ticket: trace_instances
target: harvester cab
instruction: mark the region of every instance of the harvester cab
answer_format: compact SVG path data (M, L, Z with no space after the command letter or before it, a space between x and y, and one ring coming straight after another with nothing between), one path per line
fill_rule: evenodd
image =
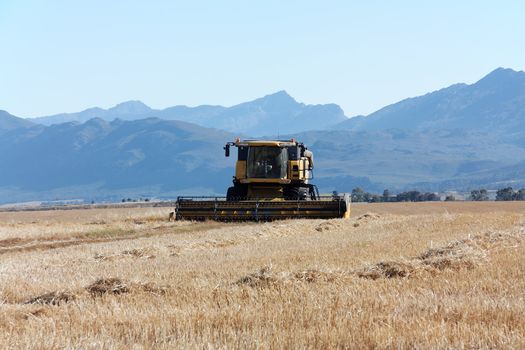
M320 196L317 187L309 182L313 177L313 153L306 148L303 144L293 139L289 140L243 140L237 139L233 142L229 142L224 146L225 156L230 157L231 147L236 147L238 152L233 180L233 186L229 187L225 197L178 197L175 210L175 220L203 220L210 219L226 221L239 221L244 220L267 221L278 219L299 218L348 218L350 214L350 196L346 194L325 196Z
M293 140L268 141L250 140L243 141L239 140L227 143L224 148L226 157L230 155L230 147L234 146L238 148L238 154L233 181L233 186L228 189L226 199L232 201L261 199L268 200L316 200L320 196L316 186L308 183L313 177L313 153L302 144Z

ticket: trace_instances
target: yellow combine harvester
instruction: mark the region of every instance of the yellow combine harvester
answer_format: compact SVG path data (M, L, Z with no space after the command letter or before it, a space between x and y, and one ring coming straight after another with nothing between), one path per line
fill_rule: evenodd
M275 140L271 141L255 140L243 140L238 139L234 142L228 142L224 148L226 157L230 156L230 147L235 146L238 150L238 155L235 174L232 187L228 188L226 197L178 197L175 210L175 220L205 220L210 219L222 221L269 221L277 219L300 218L348 218L350 214L350 198L348 194L325 196L320 196L317 187L309 182L313 173L313 153L306 148L303 143L293 140Z

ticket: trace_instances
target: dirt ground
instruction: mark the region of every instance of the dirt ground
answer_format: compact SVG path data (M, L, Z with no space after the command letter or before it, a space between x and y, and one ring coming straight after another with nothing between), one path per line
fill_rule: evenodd
M445 203L402 203L354 204L350 220L304 220L243 224L167 222L168 208L137 208L36 211L30 212L0 212L0 348L330 348L525 348L525 202L451 202Z

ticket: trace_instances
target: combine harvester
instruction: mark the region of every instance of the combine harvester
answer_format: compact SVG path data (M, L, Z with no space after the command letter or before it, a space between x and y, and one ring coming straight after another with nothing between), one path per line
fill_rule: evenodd
M226 197L178 197L174 214L176 220L203 220L232 221L270 221L279 219L302 218L322 219L337 218L348 218L350 214L350 198L348 194L324 196L320 196L317 187L309 182L313 175L313 153L306 148L303 143L293 140L276 140L272 141L256 140L243 140L238 139L234 142L228 142L224 148L226 157L230 156L230 147L235 146L238 150L238 155L235 174L232 187L228 188Z

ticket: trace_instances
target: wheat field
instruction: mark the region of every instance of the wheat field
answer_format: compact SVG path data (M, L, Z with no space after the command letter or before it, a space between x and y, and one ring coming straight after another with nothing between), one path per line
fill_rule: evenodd
M305 220L242 224L167 222L167 208L103 209L0 213L0 348L166 349L171 348L467 348L525 348L525 203L457 203L394 203L354 205L350 220Z

